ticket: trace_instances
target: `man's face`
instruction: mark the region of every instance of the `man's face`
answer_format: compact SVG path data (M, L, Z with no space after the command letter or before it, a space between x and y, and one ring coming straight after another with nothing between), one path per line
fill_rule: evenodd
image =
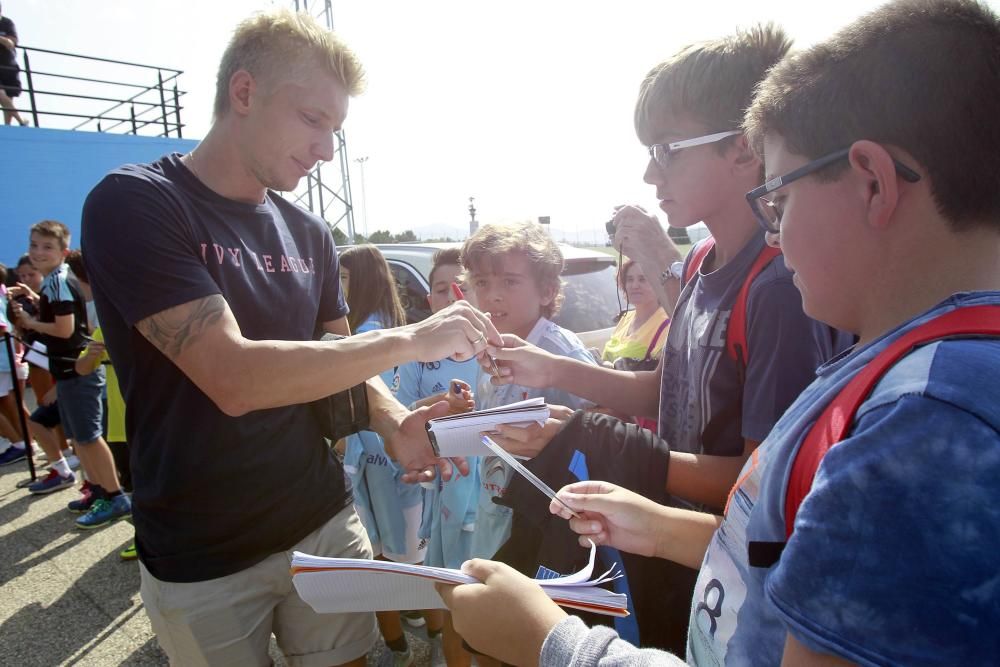
M296 79L268 85L263 83L257 87L246 115L243 148L245 165L261 185L274 190L287 192L295 189L300 181L318 162L332 160L334 153L334 133L341 129L348 112L349 98L343 84L334 76L318 67L307 68Z
M520 252L510 252L502 255L491 265L476 267L472 272L471 278L478 305L482 311L490 313L492 322L500 333L512 333L525 339L542 315L542 308L552 302L554 295L551 289L544 290L539 287L533 274L529 260Z
M848 331L856 331L855 314L859 294L863 294L865 280L869 279L871 266L863 266L865 262L859 251L865 219L863 207L859 207L845 178L822 182L811 175L772 192L772 201L781 214L779 241L785 263L793 272L793 281L803 297L803 309L811 317ZM783 175L809 162L808 158L788 152L781 136L767 135L764 144L766 180Z
M59 240L54 237L35 232L30 234L29 251L29 257L32 263L42 274L46 275L59 266L67 254L67 250L63 249Z
M748 182L743 174L734 175L730 153L736 149L730 145L740 137L725 140L726 144L714 143L680 149L670 154L667 166L662 167L650 157L643 179L655 187L660 208L666 213L670 226L684 228L701 221L710 220L727 210L738 199L735 195L753 188L758 183ZM687 116L662 112L641 132L651 143L667 143L695 138L721 131L726 128L709 127ZM725 153L720 153L720 145L730 146Z
M18 281L32 289L36 293L40 291L43 276L36 268L30 264L23 264L16 269Z

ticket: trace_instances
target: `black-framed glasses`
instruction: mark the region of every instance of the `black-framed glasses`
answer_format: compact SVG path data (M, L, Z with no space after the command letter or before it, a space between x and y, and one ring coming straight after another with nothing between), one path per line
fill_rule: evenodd
M684 149L717 142L732 136L742 134L742 130L725 131L674 142L653 144L648 147L649 157L662 169L666 169L669 164L671 156L677 152Z
M782 211L766 196L774 191L808 175L814 173L847 157L850 151L848 147L816 159L784 175L773 178L746 194L747 201L758 223L766 233L779 234ZM893 157L894 165L899 176L909 183L914 183L920 180L920 175Z

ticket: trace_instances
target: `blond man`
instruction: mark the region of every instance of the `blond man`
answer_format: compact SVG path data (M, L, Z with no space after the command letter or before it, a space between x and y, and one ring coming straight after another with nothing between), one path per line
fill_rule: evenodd
M135 523L144 602L159 641L175 665L270 665L267 647L272 632L290 665L362 664L377 635L373 614L317 615L297 597L288 571L293 549L330 556L370 557L371 551L339 463L326 444L310 403L376 376L379 371L406 362L469 357L501 339L486 317L466 304L456 304L417 325L363 334L339 341L313 342L315 330L349 334L334 242L325 222L282 199L275 191L291 191L316 163L333 158L335 136L347 116L349 98L362 90L363 68L348 47L306 15L277 11L254 16L238 26L220 65L213 127L192 153L169 155L151 164L124 166L108 175L88 196L83 218L83 243L97 308L128 408L127 436L133 451ZM387 450L414 480L427 479L436 463L449 475L451 464L434 459L423 428L427 418L446 413L446 403L410 412L397 403L377 378L369 381L371 428L384 437Z

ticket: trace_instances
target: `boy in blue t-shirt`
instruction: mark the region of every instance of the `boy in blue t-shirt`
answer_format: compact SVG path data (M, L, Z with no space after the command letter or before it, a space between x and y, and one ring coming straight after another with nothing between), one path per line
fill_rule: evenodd
M424 484L423 513L419 536L427 542L424 560L425 565L458 569L470 556L479 489L478 458L471 457L467 460L471 474L454 476L446 482L439 478ZM460 362L447 357L437 362L412 362L399 366L391 388L398 401L412 409L444 400L449 401L453 413L468 411L475 408L471 390L477 383L479 366L475 358ZM430 290L428 300L431 311L435 313L450 305L458 298L452 286L461 282L460 248L454 247L436 251L429 276ZM427 622L427 632L431 643L431 665L439 664L442 658L451 667L471 664L471 655L462 648L461 639L454 631L449 615L437 610L424 611ZM440 642L435 638L444 631Z
M461 259L481 311L489 313L494 325L501 334L514 334L554 356L572 358L586 364L597 365L593 357L576 335L551 321L562 301L561 275L564 264L561 252L549 235L532 222L510 225L484 225L463 245ZM496 456L486 456L480 463L480 488L475 530L473 534L472 555L481 558L491 558L510 536L512 510L493 501L494 497L503 497L514 471ZM592 406L589 402L561 389L553 388L538 389L511 384L500 386L493 385L488 374L482 372L478 384L477 407L486 409L541 396L547 403L575 409Z
M101 497L86 509L86 514L75 521L78 527L84 529L96 528L131 514L131 499L121 490L111 452L103 437L102 395L104 386L104 371L81 376L75 370L75 363L89 340L86 308L79 284L64 261L69 253L70 233L65 225L56 221L46 220L31 226L29 253L33 266L44 275L36 319L15 304L14 310L21 328L37 332L49 355L49 369L56 382L60 419L66 436L73 441L92 486L99 490ZM51 464L50 475L27 487L32 494L45 494L73 486L76 479L61 451L49 451L47 442L42 440Z
M1000 307L1000 142L995 120L1000 114L1000 86L1000 17L985 6L965 0L896 0L868 14L827 40L777 65L767 76L745 118L748 135L765 160L767 181L746 196L771 243L780 242L808 314L859 336L856 348L820 367L818 379L793 403L741 474L724 519L660 506L622 489L601 483L571 485L559 493L565 502L589 515L569 525L596 541L672 559L701 557L701 570L692 604L688 658L689 664L958 665L994 664L1000 651L997 554L1000 550L1000 344L995 336L961 336L916 346L902 355L862 398L844 436L823 457L787 537L785 515L790 471L805 437L824 409L882 352L931 319L954 312L983 318L970 307ZM540 665L625 663L677 664L676 659L625 645L606 629L587 629L538 597L535 585L487 563L467 571L488 584L451 600L458 628L472 643L494 649L500 636L529 636L534 639L500 655L511 663L528 656ZM783 547L778 558L750 557L753 544ZM515 622L496 629L483 623L497 607Z

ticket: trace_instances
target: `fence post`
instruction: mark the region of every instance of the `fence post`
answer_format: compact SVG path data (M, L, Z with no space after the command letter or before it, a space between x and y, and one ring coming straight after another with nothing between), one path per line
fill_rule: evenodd
M175 120L176 120L177 137L182 139L182 127L180 115L179 94L176 79L173 87L174 105Z
M36 102L29 57L27 50L22 49L25 66L25 70L28 87L29 98L31 107L31 114L35 127L40 127L38 117Z
M158 87L160 98L162 123L164 128L164 136L169 138L169 130L168 117L166 107L162 71L158 69L157 71L158 81Z
M132 128L132 133L137 135L137 125L134 104L130 104L130 116Z

